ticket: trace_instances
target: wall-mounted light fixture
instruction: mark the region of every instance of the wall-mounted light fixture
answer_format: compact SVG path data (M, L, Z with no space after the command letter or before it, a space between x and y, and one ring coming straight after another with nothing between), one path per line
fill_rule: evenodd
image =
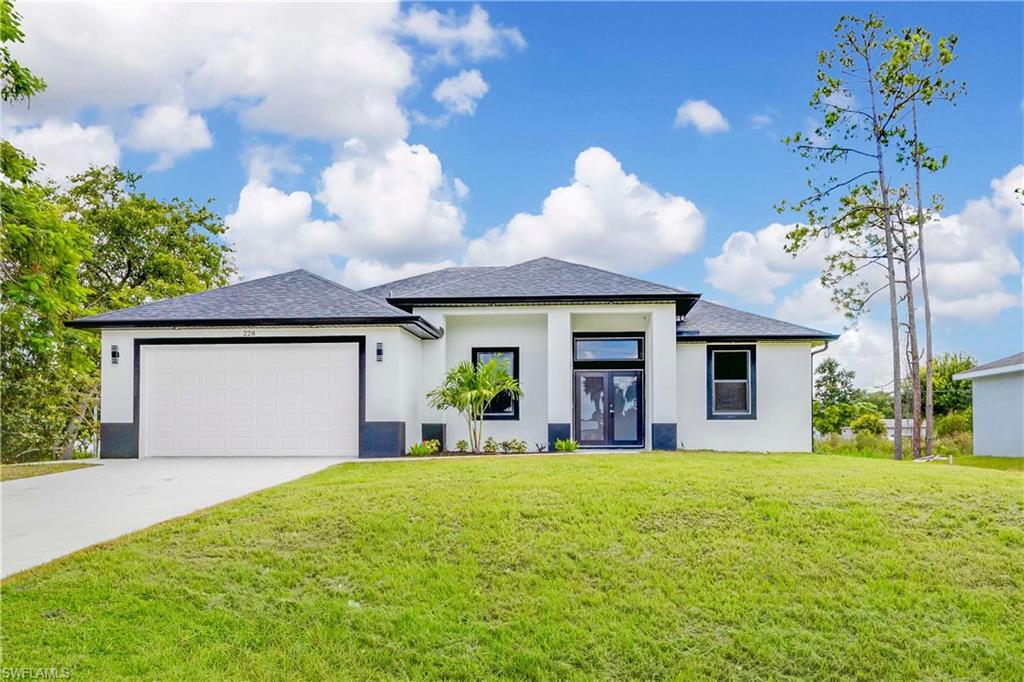
M382 342L376 342L376 362L383 362L383 346Z
M120 355L119 352L118 345L115 344L111 346L111 364L115 365L119 363L119 359Z

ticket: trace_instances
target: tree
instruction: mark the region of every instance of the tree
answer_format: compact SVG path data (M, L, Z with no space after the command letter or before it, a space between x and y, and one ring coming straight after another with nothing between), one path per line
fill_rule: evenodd
M866 433L877 436L881 436L885 434L885 425L880 415L875 412L865 412L852 421L850 426L855 433Z
M66 344L69 333L62 322L78 310L87 292L76 276L81 263L88 256L89 239L76 223L66 220L51 188L36 181L37 164L5 140L0 142L0 168L5 180L0 185L0 211L4 220L0 238L0 325L3 331L3 343L0 347L0 418L3 424L2 454L4 461L28 458L51 452L53 444L60 441L67 425L64 418L69 400L73 400L68 388L90 363L74 344ZM0 0L0 70L2 74L2 97L4 104L25 100L45 89L45 82L12 58L9 43L23 42L20 19L9 0Z
M859 172L839 178L830 170L822 181L811 178L808 182L813 194L791 206L804 214L807 222L788 233L787 251L796 255L815 239L836 237L841 240L855 240L863 235L875 216L882 235L886 288L888 292L893 366L893 400L897 431L894 458L902 459L900 429L901 417L901 367L894 235L889 181L886 175L886 152L892 132L891 128L901 110L901 104L885 96L881 81L882 41L886 31L882 19L871 13L867 18L842 16L834 30L836 48L819 52L817 79L819 84L812 94L810 106L824 115L823 125L810 137L799 132L783 140L809 162L808 171L824 165L832 169L846 169L852 157L868 159L870 165ZM859 271L862 265L851 259L842 266L851 273ZM836 193L845 189L849 192L832 205ZM858 140L867 144L864 149L855 148ZM785 201L779 208L786 209Z
M933 370L934 374L935 410L936 415L943 415L968 409L972 404L972 382L968 380L954 380L953 376L957 373L967 371L977 364L975 359L971 354L963 352L947 352L935 359Z
M0 72L2 79L2 86L0 86L0 97L4 103L11 103L29 99L46 89L46 83L16 61L11 54L10 43L24 43L24 35L20 27L21 17L14 9L13 0L0 0Z
M843 367L835 358L825 358L815 370L814 393L815 401L824 407L841 403L853 403L859 396L859 392L853 385L856 374L853 370Z
M916 212L914 224L917 232L919 277L924 308L925 342L925 456L931 456L934 442L934 386L932 321L925 252L925 227L933 212L937 214L941 207L941 199L937 196L933 197L931 210L926 212L922 198L922 167L934 173L947 165L948 157L936 158L930 155L919 135L918 104L929 106L936 101L953 102L957 96L965 91L965 85L943 78L944 71L956 58L953 50L958 40L955 34L940 38L937 43L933 43L931 34L919 27L905 29L902 34L891 38L894 72L900 76L886 84L890 89L906 88L910 95L911 127L901 129L899 136L902 143L901 157L904 163L909 162L913 165ZM919 422L921 385L920 356L916 349L911 349L915 415L915 457L919 456ZM916 332L912 338L916 342Z
M466 418L470 440L470 451L479 453L483 437L483 422L486 409L493 399L504 392L518 398L522 396L522 391L517 380L509 374L508 361L493 358L485 363L474 364L469 361L461 362L448 371L442 385L427 393L428 403L437 410L454 409Z
M865 18L843 15L834 29L835 48L818 53L817 87L812 94L810 106L823 115L823 123L812 134L796 133L783 141L808 161L810 195L794 203L780 202L778 210L794 209L804 215L806 222L788 232L786 250L795 255L819 238L839 243L822 274L822 285L833 290L834 301L859 304L846 306L848 315L857 316L874 294L884 290L888 293L892 364L892 398L895 423L894 458L902 459L902 407L900 333L900 302L908 306L908 342L916 347L913 283L908 264L913 254L909 237L898 232L897 219L906 190L892 181L889 163L892 143L904 133L903 115L926 81L906 78L913 61L878 15L870 14ZM873 265L882 265L885 283L873 292L864 272ZM853 169L856 160L865 160L868 165ZM896 271L900 258L905 266Z

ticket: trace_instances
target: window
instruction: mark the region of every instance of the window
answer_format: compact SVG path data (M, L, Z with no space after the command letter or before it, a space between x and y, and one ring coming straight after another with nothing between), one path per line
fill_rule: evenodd
M472 348L472 360L475 365L486 363L493 359L506 363L506 371L514 378L518 380L519 376L518 348L510 347L506 348ZM484 420L519 420L519 399L513 397L506 393L502 393L495 397L488 406L484 414Z
M708 393L707 410L709 419L756 419L756 354L754 346L730 346L712 347L708 346Z
M638 337L576 337L575 342L575 360L580 361L636 360L642 360L642 339Z

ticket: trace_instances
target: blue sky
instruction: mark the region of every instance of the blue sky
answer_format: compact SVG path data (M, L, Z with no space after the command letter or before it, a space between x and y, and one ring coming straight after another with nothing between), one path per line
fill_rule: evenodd
M559 216L597 211L607 236L631 230L630 211L651 210L684 236L661 243L637 227L638 241L614 241L622 269L738 307L840 332L843 322L813 288L817 263L781 264L769 225L797 220L772 210L776 201L803 195L803 164L779 143L781 135L808 127L816 52L831 45L834 22L842 13L863 13L873 6L824 3L576 4L483 4L484 18L469 5L368 6L305 6L282 19L279 31L299 36L278 46L260 41L253 6L239 3L218 7L216 19L207 20L196 5L178 7L165 17L123 6L24 5L28 43L19 55L52 83L30 112L10 113L8 127L53 169L112 158L146 173L142 188L158 196L211 197L240 237L237 244L247 276L291 265L311 267L353 285L368 285L385 273L404 274L435 263L503 262L519 254L540 255L500 240L516 213L533 214L521 228L547 235L563 228ZM1021 301L1022 217L1006 200L1005 188L1019 182L1024 144L1024 23L1021 4L879 4L890 26L921 24L936 34L957 32L960 58L951 73L970 87L956 107L927 111L926 133L952 162L924 188L946 196L938 269L943 301L935 320L939 350L969 350L983 362L1019 351L1024 341ZM836 345L838 357L859 369L864 384L884 376L885 328L874 313ZM389 204L363 201L369 193L391 189L396 206L426 201L424 212L397 226L393 241L373 219ZM309 133L303 113L375 98L386 103L384 116L366 111ZM703 133L694 126L673 126L677 108L687 100L705 100L728 122L728 130ZM448 107L434 95L440 82L475 70L487 89ZM410 160L385 156L396 146L421 150L423 186L394 185L386 171ZM593 146L606 151L583 162L608 187L580 200L573 174L577 157ZM543 255L590 258L575 234L550 237L557 250ZM647 193L638 206L610 199L632 175ZM221 27L204 41L174 27L197 21ZM284 112L252 114L249 110L265 97L281 97ZM91 25L96 38L69 51L65 37ZM258 150L273 168L256 181L251 160ZM561 186L563 212L541 210L546 198ZM235 37L269 53L230 51L224 45ZM153 61L152 73L121 58L119 49ZM254 69L246 81L236 75L261 59L284 62ZM372 39L373 49L359 53L360 30ZM672 242L685 245L663 258L656 251ZM369 264L358 273L345 265L347 257ZM311 31L314 23L337 27L337 33ZM494 227L494 239L466 247ZM423 234L424 254L407 245ZM618 263L595 255L597 265L612 267ZM133 29L138 42L119 45ZM277 252L271 260L253 252L257 250Z

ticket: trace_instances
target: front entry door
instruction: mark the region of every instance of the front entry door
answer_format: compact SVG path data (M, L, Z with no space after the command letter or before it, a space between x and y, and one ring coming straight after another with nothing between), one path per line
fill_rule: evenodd
M643 446L643 401L642 372L638 370L576 370L575 375L575 429L576 437L581 446Z

